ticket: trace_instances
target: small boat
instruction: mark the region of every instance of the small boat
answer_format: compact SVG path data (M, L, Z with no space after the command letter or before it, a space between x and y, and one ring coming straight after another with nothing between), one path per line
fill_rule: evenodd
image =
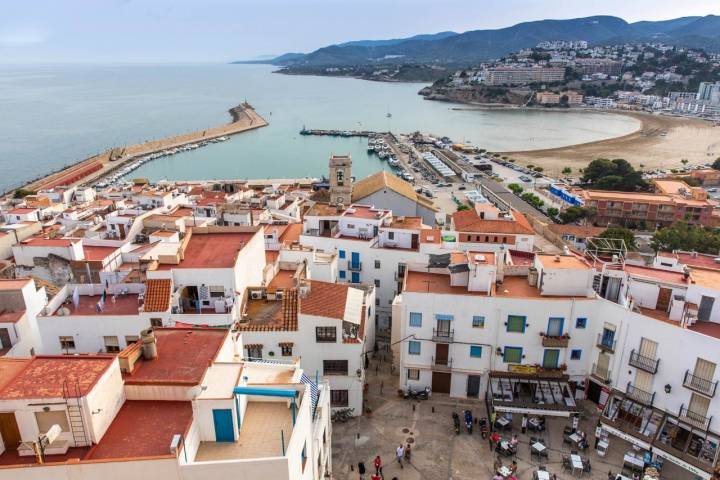
M392 118L392 115L389 111L386 115L387 118Z

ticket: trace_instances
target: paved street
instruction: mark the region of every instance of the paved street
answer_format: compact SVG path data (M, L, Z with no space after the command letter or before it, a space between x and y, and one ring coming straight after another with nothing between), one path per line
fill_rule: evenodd
M367 373L369 383L368 404L373 412L369 415L333 425L333 478L339 480L358 480L357 463L362 460L368 468L368 478L375 455L381 455L385 479L413 480L420 479L467 480L492 479L495 456L491 452L487 440L483 440L476 427L470 436L464 429L456 436L452 423L452 411L460 413L466 408L471 409L475 417L486 416L484 402L451 398L446 395L434 394L430 400L417 402L404 400L397 393L398 378L390 373L389 363L381 363L379 374L375 374L376 361L372 361ZM584 401L580 429L586 432L592 446L582 455L590 459L592 470L581 478L607 480L609 471L619 473L623 455L633 449L629 443L611 436L607 457L599 457L592 447L598 414L594 404ZM542 436L549 449L549 458L541 463L560 480L575 478L561 469L561 457L570 453L562 441L563 427L568 424L568 419L548 418L546 431L535 435ZM531 460L529 452L530 436L520 434L519 419L516 417L513 432L518 433L520 442L517 454L519 480L532 480L532 474L540 464L536 459ZM412 444L412 456L410 464L401 469L395 461L395 450L401 442ZM676 480L690 480L693 476L666 461L662 478ZM509 465L513 458L503 458L504 465ZM509 439L512 432L504 432L504 438ZM384 384L380 395L380 382Z

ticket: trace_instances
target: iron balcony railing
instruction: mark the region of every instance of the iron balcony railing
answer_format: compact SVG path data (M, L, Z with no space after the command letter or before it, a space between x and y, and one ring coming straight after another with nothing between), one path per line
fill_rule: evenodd
M657 372L660 359L655 359L642 355L633 350L632 349L629 361L630 365L645 371L652 374L658 373Z
M605 338L602 334L598 334L596 343L597 347L606 352L614 353L617 341L614 338L612 339Z
M543 335L542 340L542 346L552 348L564 348L568 347L569 342L570 338L569 336L553 336Z
M694 375L687 369L684 379L683 385L688 388L702 394L706 395L710 397L714 397L718 382Z
M633 400L637 402L648 406L652 406L654 401L655 392L648 392L637 387L628 382L626 390L626 395Z
M361 271L362 269L362 262L349 260L348 263L348 270L353 271Z
M689 423L704 429L707 429L713 417L708 417L704 415L693 411L682 405L680 409L679 414L680 419L685 421Z
M611 377L611 371L607 368L603 368L598 366L597 364L593 364L591 374L597 378L603 381L609 381Z
M437 358L433 356L432 361L431 369L437 371L450 371L452 368L452 358L441 359L437 359Z
M454 337L454 330L443 330L433 329L433 341L440 342L452 342Z

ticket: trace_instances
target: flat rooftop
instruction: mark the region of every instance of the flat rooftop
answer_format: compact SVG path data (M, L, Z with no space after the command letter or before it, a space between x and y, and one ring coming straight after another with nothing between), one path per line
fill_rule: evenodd
M467 295L475 295L486 296L486 292L472 291L468 291L467 286L450 286L450 274L431 273L412 271L408 271L405 287L404 291L408 292L442 294Z
M23 399L59 398L63 397L63 386L67 378L71 380L71 387L78 379L80 390L80 395L84 396L88 393L107 369L115 360L114 356L90 355L80 356L37 356L28 361L24 368L20 369L12 379L6 382L0 393L1 400Z
M265 402L249 401L243 417L238 442L201 442L194 461L209 461L277 457L283 456L282 441L284 437L285 448L287 448L293 430L292 413L286 402Z
M240 330L286 330L286 324L283 309L282 310L283 300L248 299L244 312L248 316L243 315L243 321L239 325Z
M630 275L636 277L641 277L655 280L665 282L683 285L687 285L688 281L682 272L678 272L633 265L626 264L624 270Z
M101 310L98 307L102 295L79 295L79 302L76 308L72 301L72 293L70 293L67 298L65 303L49 316L60 316L57 311L64 307L70 311L69 315L82 316L95 316L100 315L104 316L121 315L138 315L139 302L137 294L108 295Z
M195 385L200 383L211 361L215 359L229 331L224 329L210 328L156 328L154 331L157 342L157 357L152 360L140 359L131 373L123 375L126 384Z
M222 233L193 233L191 238L185 250L183 259L176 265L163 264L158 267L162 270L184 268L232 268L235 264L238 254L257 232L224 232Z
M85 260L92 261L101 261L118 251L118 247L104 246L93 246L83 245L83 249Z
M589 264L584 260L574 255L563 255L539 254L536 257L545 269L562 269L585 270L589 270L590 268Z
M267 287L271 290L282 289L286 289L293 288L295 285L293 278L296 270L279 270L275 276L271 281Z

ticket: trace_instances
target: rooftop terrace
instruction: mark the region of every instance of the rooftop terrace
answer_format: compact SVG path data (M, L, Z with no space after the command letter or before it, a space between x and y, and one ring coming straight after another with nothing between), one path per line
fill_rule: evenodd
M57 313L62 309L66 309L70 311L65 315L86 316L95 316L100 315L104 316L133 315L138 315L139 299L137 294L107 295L105 302L101 309L99 307L102 295L79 295L79 301L77 307L72 303L72 292L70 292L65 302L49 316L64 316Z

